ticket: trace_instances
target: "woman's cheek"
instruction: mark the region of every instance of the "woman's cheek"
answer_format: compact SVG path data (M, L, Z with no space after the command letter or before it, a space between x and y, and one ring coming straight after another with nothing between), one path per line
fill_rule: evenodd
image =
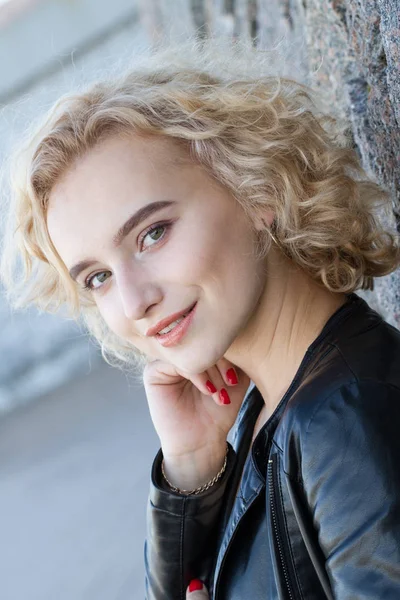
M128 339L127 337L131 332L131 325L125 315L118 298L114 297L112 293L98 293L96 299L97 307L103 319L111 331L124 339Z
M163 281L169 280L172 283L184 286L201 285L203 279L207 280L209 275L213 273L213 263L215 259L215 254L213 248L213 244L207 241L199 238L199 234L193 234L192 238L185 239L174 247L167 255L162 271Z
M135 332L134 325L131 320L126 317L117 298L111 300L103 298L97 302L100 313L110 330L115 334L124 340L132 344L139 350L150 356L154 357L154 345L150 339L142 335Z

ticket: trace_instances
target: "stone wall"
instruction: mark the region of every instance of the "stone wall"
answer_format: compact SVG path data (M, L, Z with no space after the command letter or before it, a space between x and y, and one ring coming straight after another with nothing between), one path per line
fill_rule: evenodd
M393 205L393 219L400 234L400 111L399 107L400 93L400 9L397 0L290 0L288 17L300 24L305 36L310 70L319 69L315 81L320 88L352 123L354 141L367 172L391 192ZM370 294L388 320L400 328L400 271L389 276L375 280L375 289Z
M391 193L393 204L393 221L388 224L400 230L400 14L398 0L206 0L176 1L156 0L146 4L143 0L142 13L150 35L158 39L174 20L172 15L184 15L184 20L177 19L182 27L196 29L200 36L222 35L251 40L262 49L272 48L277 44L288 60L289 74L317 88L326 101L335 108L336 112L350 121L355 145L367 173L388 189ZM373 291L359 292L390 322L400 328L400 271L375 280ZM191 17L187 10L188 4L191 8Z

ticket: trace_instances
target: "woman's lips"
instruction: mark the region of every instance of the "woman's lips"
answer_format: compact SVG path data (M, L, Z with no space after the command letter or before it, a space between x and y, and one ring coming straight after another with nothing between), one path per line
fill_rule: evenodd
M197 302L191 310L183 320L179 323L169 332L165 334L157 334L153 337L164 347L169 347L177 344L181 341L188 329L194 317L195 312L197 307Z
M167 327L172 323L179 319L184 315L189 313L192 309L196 303L194 303L189 307L184 310L178 312L163 319L156 324L149 328L145 334L145 335L149 337L155 335Z

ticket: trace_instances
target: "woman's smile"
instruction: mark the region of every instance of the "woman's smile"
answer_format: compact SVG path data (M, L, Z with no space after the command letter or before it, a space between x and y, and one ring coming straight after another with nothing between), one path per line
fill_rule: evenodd
M181 341L185 335L194 319L197 306L197 302L185 315L172 322L170 325L165 327L159 331L154 336L158 343L164 347L168 347L176 345L181 342Z
M77 283L95 302L104 321L115 334L134 345L143 353L172 361L181 368L200 372L223 356L253 314L266 280L264 261L256 257L254 228L249 218L229 190L219 184L201 167L192 161L183 149L171 140L144 138L132 135L128 138L111 138L103 141L90 151L56 184L51 193L48 214L48 229L56 249ZM187 315L195 301L197 306Z

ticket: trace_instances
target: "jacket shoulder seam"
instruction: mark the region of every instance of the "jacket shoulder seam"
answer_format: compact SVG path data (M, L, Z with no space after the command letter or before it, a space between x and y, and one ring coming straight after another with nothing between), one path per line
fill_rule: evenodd
M351 367L348 361L345 357L340 347L335 343L331 342L330 345L337 351L340 356L340 357L356 381L359 379ZM347 384L343 384L341 385L345 385Z

